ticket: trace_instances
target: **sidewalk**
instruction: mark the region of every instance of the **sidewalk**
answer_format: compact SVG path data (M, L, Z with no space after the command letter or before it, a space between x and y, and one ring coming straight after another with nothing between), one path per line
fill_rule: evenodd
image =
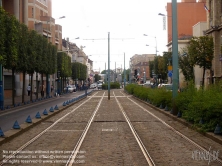
M9 108L13 108L15 106L13 105L12 104L12 97L8 98L4 98L4 108L8 109L7 108L9 105ZM14 98L14 102L15 100L14 105L15 103L17 107L19 103L21 105L25 104L23 103L22 102L22 96L17 96L15 97ZM31 104L30 97L31 96L25 95L24 96L24 103L25 101L27 104L28 100ZM32 100L36 101L34 100L36 100L36 95L32 94ZM52 95L50 92L50 96L52 96L52 98L56 98L56 96L54 96L54 92ZM39 93L38 96L39 100L41 97L41 93ZM60 96L64 95L69 94L71 93L65 93ZM46 98L46 94L44 94L44 98ZM81 91L76 91L79 92L84 92L83 90ZM1 108L0 110L1 112Z
M4 98L4 107L6 108L8 105L10 108L15 106L12 105L12 97L8 98ZM15 102L13 103L17 105L20 104L18 103L23 104L22 101L22 95L20 96L15 96L14 99ZM30 96L26 95L24 95L24 102L26 102L30 101ZM32 94L32 100L35 100L36 99L36 95ZM38 98L41 98L41 93L39 93L38 96ZM45 96L43 97L46 97L46 93ZM52 97L54 97L53 95Z

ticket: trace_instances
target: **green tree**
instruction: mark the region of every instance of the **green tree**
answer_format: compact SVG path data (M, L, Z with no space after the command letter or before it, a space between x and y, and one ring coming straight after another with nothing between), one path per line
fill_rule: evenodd
M6 59L5 47L5 43L4 45L6 38L6 26L5 22L6 14L2 7L0 7L0 64L4 64Z
M126 72L126 81L130 81L129 80L130 69L127 69ZM122 77L123 82L124 80L124 70L121 75Z
M86 74L87 70L87 66L78 62L74 62L73 64L72 62L72 67L71 76L73 80L77 80L75 79L82 80L86 80L87 76Z
M8 49L5 49L5 55L7 55L6 60L6 62L3 67L6 69L12 70L12 103L14 106L14 101L15 91L14 93L15 85L15 79L14 74L16 70L18 63L18 41L19 37L18 33L19 29L19 23L17 19L15 17L8 14L7 16L6 14L5 21L6 30L5 33L7 34L7 38L4 43L4 47Z
M28 38L29 40L28 33L28 28L25 24L21 24L19 30L19 38L18 43L19 47L18 52L18 66L16 70L18 72L22 72L23 74L23 79L22 96L22 102L24 102L25 89L25 75L28 69L28 64L30 63L28 59L28 43L29 45Z
M211 69L212 65L212 61L214 56L214 52L213 45L214 47L213 38L209 36L202 36L200 37L193 37L190 41L189 45L187 46L188 54L190 55L191 61L197 65L201 68L203 68L202 85L203 88L204 86L204 82L205 70L207 69Z
M32 30L30 30L28 34L28 39L27 56L27 62L28 60L27 67L27 73L31 75L31 81L29 83L31 87L31 92L30 99L32 102L32 89L33 85L32 87L33 79L33 74L35 70L36 61L37 53L37 44L35 43L39 42L37 40L37 35L38 35L36 31ZM23 86L24 88L24 83ZM24 78L24 75L23 76Z
M107 70L104 70L100 73L102 74L106 74Z
M99 75L97 74L95 74L94 79L95 77L95 82L99 81L101 79Z
M185 80L185 81L190 82L188 81L193 81L195 80L194 71L194 67L195 63L191 60L190 54L189 56L187 48L183 48L182 51L182 53L179 53L179 67L181 70L184 76Z

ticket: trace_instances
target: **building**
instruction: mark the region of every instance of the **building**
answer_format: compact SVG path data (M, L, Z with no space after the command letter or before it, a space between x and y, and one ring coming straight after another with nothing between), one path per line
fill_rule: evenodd
M221 46L222 42L221 38L222 32L222 18L221 20L222 12L222 4L221 0L206 0L206 5L208 9L207 16L207 28L205 32L206 35L211 36L213 37L214 43L214 58L212 62L212 74L214 82L217 80L220 80L222 77L222 51Z
M137 69L138 75L143 78L145 74L146 80L149 80L150 79L149 62L150 61L154 61L154 56L155 58L156 54L145 54L139 55L137 54L133 56L130 59L130 64L131 76L131 80L134 79L135 70Z
M178 51L182 54L183 54L183 50L182 49L188 45L189 41L192 36L197 36L197 37L205 35L207 17L206 16L206 11L204 7L206 0L198 0L198 2L195 1L197 0L182 0L181 3L177 3L177 16L178 36ZM167 16L168 24L168 41L167 48L168 46L168 51L172 51L172 16L171 18L172 8L171 3L167 3L167 8L166 6L168 18ZM202 78L201 79L202 73L204 71L197 66L196 65L194 69L195 75L195 84L198 88L201 84ZM179 70L179 85L183 87L184 78L183 74Z
M93 83L94 81L94 76L93 65L93 61L91 60L87 57L87 61L86 66L87 64L87 75L90 81L90 83Z
M29 29L35 30L41 35L42 35L48 39L48 41L57 46L58 50L62 50L62 26L54 23L56 19L52 18L52 0L0 0L0 2L4 10L13 15L19 20L19 22L23 23L28 26ZM4 97L8 97L12 96L12 86L7 85L11 85L12 77L11 71L5 70L3 70L4 90ZM22 74L16 74L15 77L15 86L16 96L20 96L22 93L22 85L23 83ZM34 89L40 81L40 74L36 73L34 73L33 78L33 86L32 88ZM53 84L55 88L55 75L57 74L54 74L50 76L50 84ZM27 86L30 81L30 76L26 75L25 81L26 79L25 86L26 84ZM46 88L46 79L45 74L43 78L43 82L44 83ZM60 17L63 18L65 17Z
M198 0L198 2L195 1L197 0L181 0L181 3L177 3L177 15L178 35L178 39L180 40L186 39L190 39L192 36L193 28L192 30L193 25L194 25L199 22L205 21L207 20L206 15L206 10L204 9L204 5L206 0ZM167 10L168 34L168 43L172 41L172 5L171 3L167 3L166 10Z

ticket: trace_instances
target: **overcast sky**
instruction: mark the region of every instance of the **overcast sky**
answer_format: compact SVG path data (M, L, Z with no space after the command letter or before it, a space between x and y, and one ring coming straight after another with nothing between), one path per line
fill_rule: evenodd
M155 35L157 40L157 46L158 54L162 55L162 52L167 50L166 46L167 42L167 31L163 29L163 17L158 15L158 13L162 13L166 14L166 6L167 2L171 2L171 0L61 0L52 0L52 17L56 19L62 16L67 16L63 19L57 19L55 23L62 25L63 38L69 38L70 41L75 43L79 46L85 46L84 51L86 55L90 55L89 58L94 61L94 70L100 70L101 71L105 69L105 61L108 69L107 59L108 61L108 32L110 32L110 58L111 62L110 65L111 69L115 69L115 61L117 68L122 66L124 66L124 51L126 58L126 69L129 65L129 59L135 54L156 54L156 46ZM78 36L81 39L75 40ZM143 34L147 34L149 36L144 36Z

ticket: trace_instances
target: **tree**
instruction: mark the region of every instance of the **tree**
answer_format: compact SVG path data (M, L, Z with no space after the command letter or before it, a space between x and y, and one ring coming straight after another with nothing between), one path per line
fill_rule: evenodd
M101 78L98 74L95 74L94 79L95 77L95 82L99 81Z
M0 36L0 64L4 64L5 62L6 57L5 50L5 45L4 45L6 38L6 31L5 20L6 14L2 7L0 7L0 33L1 31Z
M129 69L127 69L126 72L126 81L129 81L129 75L131 70ZM122 75L122 80L124 80L124 70L121 75Z
M185 81L189 82L190 81L194 81L195 79L194 71L194 67L195 63L191 60L191 56L188 52L187 48L183 48L182 51L184 53L179 53L179 67L181 70L184 76L185 80Z
M16 70L18 72L22 72L23 74L23 80L22 97L22 102L24 102L25 86L25 75L28 69L28 64L30 63L28 59L28 28L25 24L21 24L19 30L19 36L18 34L19 38L18 43L19 47L18 52L18 66Z
M18 34L19 28L19 23L17 19L15 17L8 14L7 16L6 14L5 21L6 30L5 33L7 34L7 38L4 43L5 51L5 55L7 55L6 59L6 63L4 64L4 68L11 70L12 70L12 103L14 106L14 102L15 90L14 92L15 86L15 79L14 74L16 70L18 63L18 42L19 38Z
M190 56L192 63L196 64L197 65L201 68L203 68L202 85L203 88L204 86L205 74L205 70L207 69L211 69L212 65L212 61L214 56L213 57L214 52L213 48L214 44L213 42L213 38L208 36L202 36L200 37L193 37L190 41L189 45L187 46L188 54Z

